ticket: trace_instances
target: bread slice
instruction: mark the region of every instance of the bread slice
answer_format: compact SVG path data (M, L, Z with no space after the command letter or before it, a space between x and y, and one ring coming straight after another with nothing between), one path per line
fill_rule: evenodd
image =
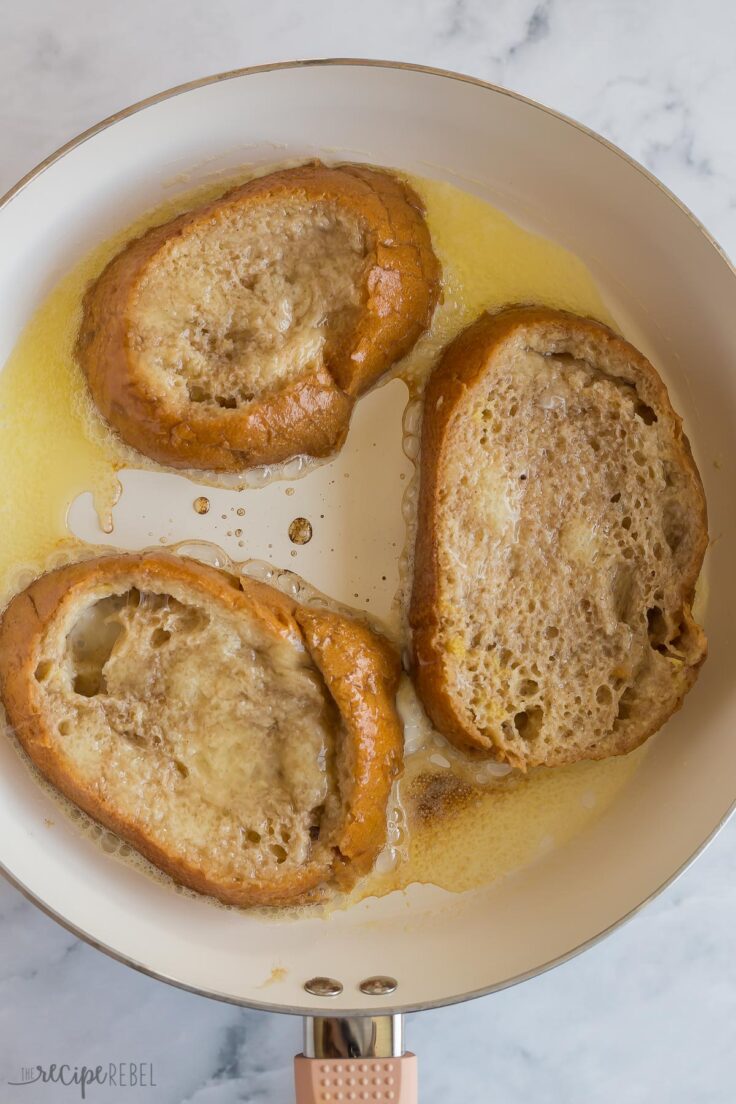
M520 307L481 317L450 345L428 383L424 399L417 540L410 619L413 630L414 674L420 696L437 729L460 747L476 750L523 769L627 753L653 734L682 702L706 654L706 638L691 616L691 605L707 542L706 506L701 482L680 420L655 369L637 349L599 322L546 308Z
M46 778L87 813L125 839L178 882L235 906L296 902L330 879L345 885L368 869L385 840L387 794L401 763L402 735L393 704L400 666L392 648L362 624L325 610L302 607L272 588L177 556L160 553L112 556L86 561L45 574L12 600L0 623L0 689L10 721L23 747Z
M87 292L76 352L98 409L127 443L159 462L177 467L234 471L281 461L298 454L328 455L344 441L354 400L410 349L431 320L439 288L439 269L419 198L408 185L390 173L351 164L334 168L314 162L254 179L216 200L149 231L119 252Z

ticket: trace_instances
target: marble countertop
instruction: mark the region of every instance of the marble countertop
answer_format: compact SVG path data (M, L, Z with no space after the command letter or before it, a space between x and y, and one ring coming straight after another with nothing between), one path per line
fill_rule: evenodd
M525 93L586 123L640 159L689 205L732 255L736 255L736 143L734 137L736 6L729 0L521 0L310 0L274 0L262 5L246 0L129 0L116 6L93 0L26 0L5 8L0 46L0 193L55 147L110 112L169 86L219 70L296 57L359 56L407 60L460 70ZM511 1104L728 1104L736 1098L736 822L731 823L692 869L632 923L577 960L520 987L473 1003L411 1017L407 1026L409 1046L421 1055L422 1104L501 1102ZM81 943L0 881L0 1099L14 1104L62 1104L79 1096L52 1086L10 1087L24 1063L142 1061L153 1063L156 1088L94 1091L94 1102L146 1099L162 1104L224 1104L290 1101L292 1056L300 1047L301 1024L295 1019L247 1011L190 995L139 975Z

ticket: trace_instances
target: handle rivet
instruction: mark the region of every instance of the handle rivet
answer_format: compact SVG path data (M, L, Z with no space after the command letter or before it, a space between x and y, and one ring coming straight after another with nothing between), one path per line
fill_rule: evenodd
M343 989L342 983L335 979L327 977L315 977L305 982L303 988L312 995L322 997L335 997L342 993Z
M373 995L377 996L386 995L394 992L398 988L398 983L395 978L388 976L375 976L364 979L359 986L359 990L366 995Z

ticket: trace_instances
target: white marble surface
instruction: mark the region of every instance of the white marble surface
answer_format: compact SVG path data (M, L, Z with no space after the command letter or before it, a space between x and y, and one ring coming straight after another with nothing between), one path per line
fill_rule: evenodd
M0 192L52 149L109 112L168 86L218 70L274 60L334 55L405 59L465 71L532 96L597 128L646 164L683 198L732 254L736 254L736 144L734 137L736 7L731 0L382 0L207 0L130 0L114 5L103 0L19 0L4 7L0 54ZM423 1104L497 1101L512 1104L730 1104L736 1097L736 823L732 823L678 884L623 930L585 956L522 987L474 1003L411 1018L408 1042L421 1054ZM0 884L0 1101L62 1104L79 1096L53 1087L9 1088L24 1063L153 1061L157 1089L93 1091L92 1101L154 1100L159 1104L224 1104L290 1101L290 1058L299 1046L300 1023L292 1019L247 1012L174 990L136 974L75 940L4 884Z

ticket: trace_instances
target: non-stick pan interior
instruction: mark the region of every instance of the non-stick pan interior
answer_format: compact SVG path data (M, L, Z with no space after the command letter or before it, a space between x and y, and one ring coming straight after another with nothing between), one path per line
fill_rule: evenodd
M692 218L650 177L602 141L553 114L503 92L449 76L407 68L348 63L322 63L244 73L163 97L88 136L28 181L0 210L0 363L37 304L66 270L90 248L163 199L240 167L308 156L371 161L454 182L487 198L526 224L569 247L588 263L622 329L662 370L691 437L708 494L712 543L708 561L710 659L684 709L669 722L612 808L574 841L488 889L457 896L423 886L320 918L269 920L182 896L105 854L60 813L7 741L0 742L0 857L9 875L42 905L91 941L155 975L207 993L264 1007L309 1010L321 1004L302 990L305 980L318 974L338 978L345 987L331 1008L373 1010L390 1001L399 1008L436 1004L509 983L573 952L627 915L676 873L716 829L734 801L736 697L728 649L734 615L734 509L736 393L736 281L730 267ZM374 580L376 605L389 602L402 535L399 472L410 468L401 451L401 417L407 390L396 381L365 399L345 456L335 463L340 478L296 481L290 503L276 484L266 489L273 529L263 548L243 551L290 568L292 547L278 513L324 514L328 543L314 543L297 568L311 583L343 600ZM200 491L180 476L130 473L109 542L128 548L150 543L148 517L165 515L173 535L220 542L223 509L195 518L191 502ZM400 984L391 998L364 996L357 985L372 974L391 974ZM74 523L82 530L91 513L79 502Z

